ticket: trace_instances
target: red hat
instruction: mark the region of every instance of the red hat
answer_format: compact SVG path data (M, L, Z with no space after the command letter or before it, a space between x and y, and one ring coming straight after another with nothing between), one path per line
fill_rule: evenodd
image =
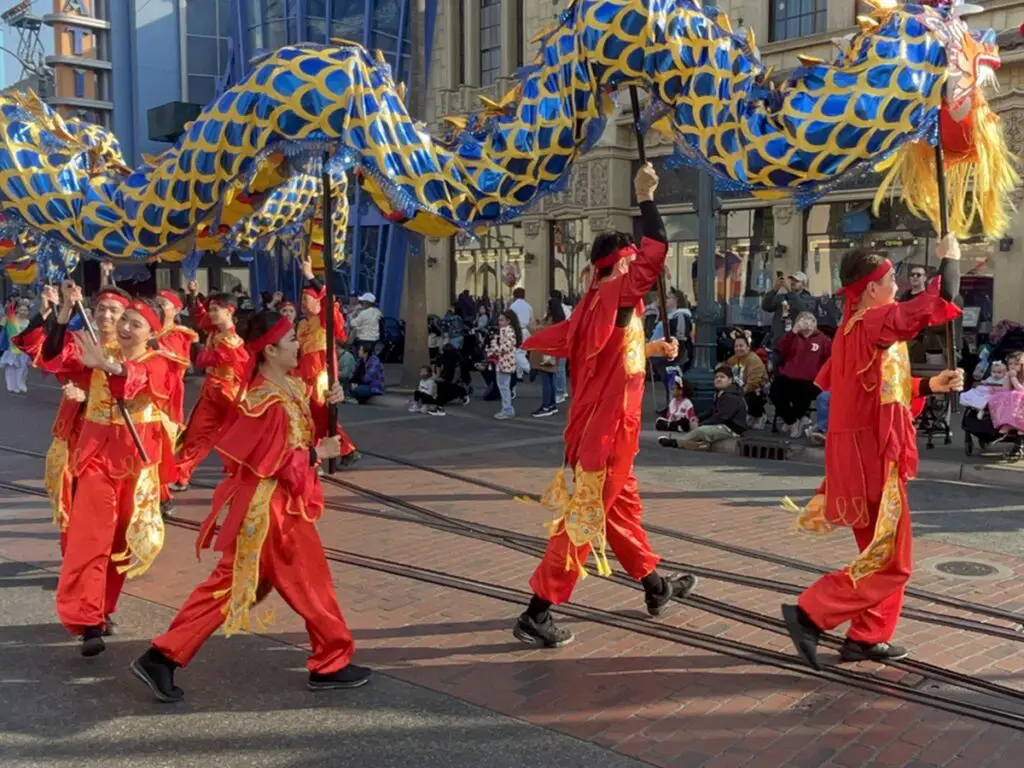
M157 313L147 304L140 300L134 300L127 304L126 308L136 312L142 316L154 332L161 330L161 324Z
M174 307L176 311L180 311L185 307L179 295L175 291L167 290L162 290L157 295L171 303Z

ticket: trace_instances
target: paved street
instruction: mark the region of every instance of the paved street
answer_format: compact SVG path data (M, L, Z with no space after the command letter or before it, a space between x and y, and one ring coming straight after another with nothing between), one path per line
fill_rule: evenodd
M637 463L653 543L665 559L705 569L698 599L656 622L643 618L641 593L616 580L589 578L577 589L578 613L562 619L578 634L575 644L555 652L532 651L514 641L510 631L537 558L527 550L548 515L541 507L465 480L478 479L525 492L540 492L560 462L561 419L530 420L537 393L524 386L516 421L494 422L490 402L450 408L445 418L407 414L397 394L371 406L344 406L340 417L367 458L338 477L360 488L325 487L331 507L320 524L340 601L359 644L358 660L378 670L372 686L349 693L312 695L304 687L302 624L276 596L267 601L276 618L263 635L214 638L178 680L188 697L180 708L156 705L125 667L213 565L209 552L197 564L191 530L171 525L163 554L147 575L129 583L119 613L121 631L104 656L84 661L52 615L57 547L46 504L34 497L0 488L0 731L4 765L519 766L523 765L720 767L1015 766L1022 746L1024 670L1019 622L976 611L1024 612L1019 576L1024 508L1019 488L922 479L913 486L917 570L912 586L928 595L909 597L899 635L924 667L843 666L847 672L816 675L781 660L792 656L788 639L755 617L775 618L785 585L805 585L815 576L799 566L844 564L855 550L848 533L820 539L795 534L779 498L808 496L820 479L820 466L807 462L767 462L661 449L647 436ZM29 398L0 395L0 446L43 452L57 394L33 377ZM33 457L0 450L0 481L39 486L40 461ZM210 490L198 487L178 498L178 520L199 521L208 513ZM370 455L398 457L465 476L453 479ZM956 708L981 705L995 711L997 724ZM466 535L489 527L508 532L504 541ZM432 521L389 496L447 517ZM212 461L199 473L205 487L219 476ZM969 676L963 687L952 686L942 669ZM973 630L946 626L946 618L975 621ZM763 649L768 660L753 659L743 648ZM752 579L770 580L782 586L751 586Z

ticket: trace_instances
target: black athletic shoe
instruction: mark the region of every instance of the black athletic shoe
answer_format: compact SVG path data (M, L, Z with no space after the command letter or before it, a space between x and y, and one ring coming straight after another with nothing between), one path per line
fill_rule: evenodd
M173 703L180 702L184 697L184 691L173 684L174 671L177 666L153 647L130 664L130 669L135 676L145 684L159 701L166 703Z
M361 453L357 450L349 453L339 458L338 463L340 467L345 468L352 466L362 458Z
M908 657L908 651L903 647L887 643L879 643L875 644L858 642L847 637L840 649L840 657L847 662L874 661L879 662L896 661Z
M817 648L821 635L821 631L798 605L784 604L782 608L782 615L791 638L798 653L803 660L816 670L820 670L821 666L817 658Z
M93 657L105 652L105 643L103 639L104 630L98 626L94 626L85 628L82 639L81 654L85 657Z
M372 675L372 669L351 664L335 672L327 674L310 673L307 687L313 692L358 688L368 683Z
M652 616L660 616L665 606L675 598L685 597L692 592L697 583L697 578L691 574L672 574L663 578L663 589L659 592L645 589L645 601L648 612Z
M557 626L549 612L544 620L539 622L524 612L518 619L514 631L514 636L522 642L533 645L546 648L558 648L566 646L574 640L574 634L569 630Z
M111 615L105 615L105 627L102 633L104 637L110 637L116 635L116 624L113 619Z
M679 442L674 438L667 436L662 435L658 437L657 441L659 446L669 448L679 448Z

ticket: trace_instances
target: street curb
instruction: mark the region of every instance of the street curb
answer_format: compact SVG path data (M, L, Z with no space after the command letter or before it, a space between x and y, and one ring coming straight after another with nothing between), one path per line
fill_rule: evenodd
M1024 488L1024 470L996 463L982 464L937 461L922 455L918 468L917 479L928 479L1013 488ZM794 456L807 460L800 463L824 465L825 449L812 446L801 446L799 452L794 452Z

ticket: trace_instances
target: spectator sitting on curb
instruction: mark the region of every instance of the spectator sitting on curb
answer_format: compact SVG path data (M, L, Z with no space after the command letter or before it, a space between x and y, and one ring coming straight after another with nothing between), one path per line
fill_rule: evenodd
M715 369L714 385L716 390L712 412L707 416L700 417L700 426L682 435L678 439L666 435L658 438L658 443L663 447L682 448L690 450L700 450L709 448L713 444L724 440L737 438L747 430L747 414L746 401L740 387L735 383L733 371L729 366L721 365Z
M349 395L355 399L360 405L367 404L371 398L384 394L384 368L378 357L365 346L359 346L358 351L359 359L349 385Z

